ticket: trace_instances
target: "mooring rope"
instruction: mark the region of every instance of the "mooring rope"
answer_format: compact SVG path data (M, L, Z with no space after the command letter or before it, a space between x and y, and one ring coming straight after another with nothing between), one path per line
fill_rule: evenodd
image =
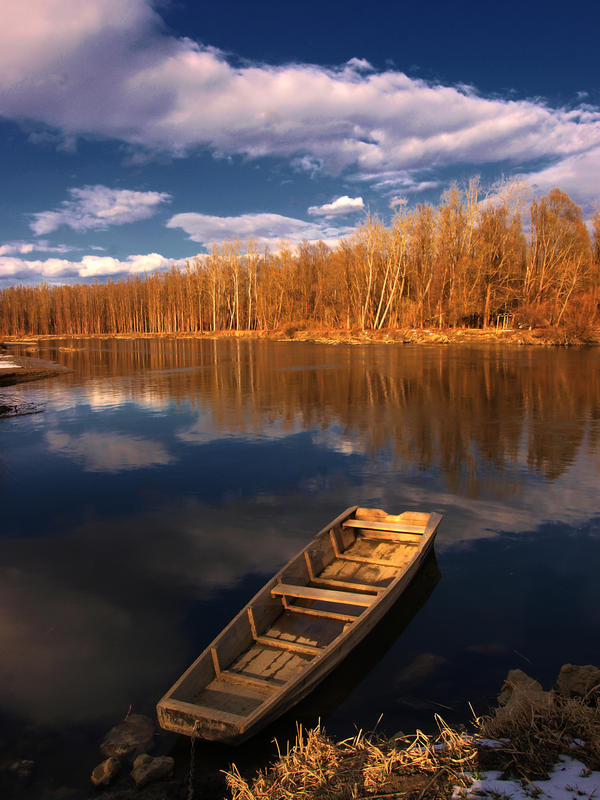
M194 728L190 739L191 743L190 752L190 764L188 778L188 787L187 800L193 800L194 796L194 779L195 769L196 745L198 725L198 721L195 721Z

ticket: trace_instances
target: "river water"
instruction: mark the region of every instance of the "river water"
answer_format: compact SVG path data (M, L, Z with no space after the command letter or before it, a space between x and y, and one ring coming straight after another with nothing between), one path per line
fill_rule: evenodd
M366 645L297 711L306 722L320 716L330 734L342 736L377 725L389 732L433 727L433 714L464 723L492 703L508 668L520 667L550 687L562 663L600 663L600 349L566 350L499 347L383 345L350 346L231 339L213 340L64 340L42 343L38 354L73 368L73 373L9 389L17 399L43 407L42 413L0 420L0 758L39 759L56 785L86 778L99 759L98 744L107 728L122 719L129 707L147 714L172 682L255 591L327 522L351 504L380 507L394 514L411 509L443 513L435 555L409 597Z

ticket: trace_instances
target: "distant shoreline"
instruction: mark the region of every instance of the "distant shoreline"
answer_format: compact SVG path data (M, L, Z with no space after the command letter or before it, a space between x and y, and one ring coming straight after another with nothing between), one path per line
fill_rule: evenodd
M485 329L463 328L433 329L406 328L378 330L359 330L312 328L290 324L276 330L234 330L157 333L151 332L129 333L64 334L22 335L7 335L2 338L5 343L35 345L39 342L63 339L85 340L90 339L263 339L275 341L298 341L328 344L358 344L381 343L416 344L483 344L494 343L524 346L579 346L600 345L600 329L595 329L584 337L553 328L515 329L489 328ZM32 377L25 380L37 379Z

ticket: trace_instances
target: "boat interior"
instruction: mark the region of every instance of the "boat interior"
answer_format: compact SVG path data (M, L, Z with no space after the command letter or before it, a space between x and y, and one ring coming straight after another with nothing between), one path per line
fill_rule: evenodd
M406 512L393 517L377 509L351 509L318 534L316 539L269 582L221 633L178 682L169 695L170 699L194 705L197 716L238 728L265 703L299 677L303 671L346 631L358 621L393 581L403 574L422 544L430 514Z

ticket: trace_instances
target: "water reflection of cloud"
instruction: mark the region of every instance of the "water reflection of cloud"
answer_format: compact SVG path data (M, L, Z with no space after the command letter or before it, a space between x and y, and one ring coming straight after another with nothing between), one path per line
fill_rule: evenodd
M79 391L79 398L85 402L93 411L100 411L111 408L118 408L127 403L134 403L138 406L161 410L167 407L170 401L164 393L149 385L139 385L140 381L128 379L117 383L113 381L102 382L82 387Z
M38 395L53 412L61 412L81 406L86 407L95 412L118 410L128 404L152 411L161 412L171 405L172 399L159 379L153 379L144 375L103 378L95 378L74 385L67 382L55 382L27 386L27 391L31 394Z
M311 435L311 441L316 445L344 455L363 454L367 451L367 445L362 441L358 435L352 435L348 432L342 432L336 427L332 427L325 430L314 431Z
M123 714L130 702L152 704L194 656L269 577L310 539L314 532L353 501L380 505L394 511L417 507L445 511L439 542L449 547L496 535L493 530L536 530L539 521L540 496L528 495L520 515L500 504L482 504L416 487L374 473L357 487L341 477L323 486L309 498L302 491L283 496L260 495L253 499L239 498L217 507L188 496L173 497L159 509L89 521L51 539L36 539L34 547L22 537L0 538L0 678L0 706L45 721L99 718L106 714ZM432 656L427 663L418 662L398 678L405 691L420 671L444 666L439 656ZM557 506L567 497L559 494L553 501ZM567 498L565 516L573 511Z
M156 512L88 522L50 540L36 540L35 547L20 538L0 538L0 658L0 707L31 718L39 723L94 719L124 713L130 703L145 703L149 710L192 657L190 636L200 649L254 592L243 580L255 573L258 585L303 545L307 532L294 529L292 509L277 520L263 503L259 518L244 504L216 509L192 500L167 505ZM193 608L190 628L184 623ZM216 592L222 593L218 604L214 598Z
M103 576L85 573L90 582L88 589L78 586L79 580L59 579L53 573L54 563L49 559L47 574L20 563L19 569L5 569L0 572L0 647L2 654L0 665L0 703L2 707L41 723L93 718L102 715L106 709L127 709L131 687L143 665L137 661L141 638L148 632L136 630L133 616L127 608L114 605L108 597L103 596ZM156 649L143 667L146 674L164 670L166 658L161 648ZM164 644L173 647L177 644L169 641L168 631L160 630Z
M117 472L166 465L175 460L163 445L158 442L135 436L117 433L87 432L77 435L73 435L55 430L46 432L46 439L51 451L69 457L83 465L85 472Z
M425 652L417 655L410 663L406 665L397 674L395 680L395 687L403 691L413 690L429 679L435 673L448 662L448 659L440 654L429 652Z
M258 440L278 440L302 432L305 426L297 415L291 418L272 418L254 413L251 409L241 409L233 425L232 415L217 406L210 406L196 413L196 418L191 425L176 432L176 437L179 441L192 445L202 445L225 438L236 438Z

